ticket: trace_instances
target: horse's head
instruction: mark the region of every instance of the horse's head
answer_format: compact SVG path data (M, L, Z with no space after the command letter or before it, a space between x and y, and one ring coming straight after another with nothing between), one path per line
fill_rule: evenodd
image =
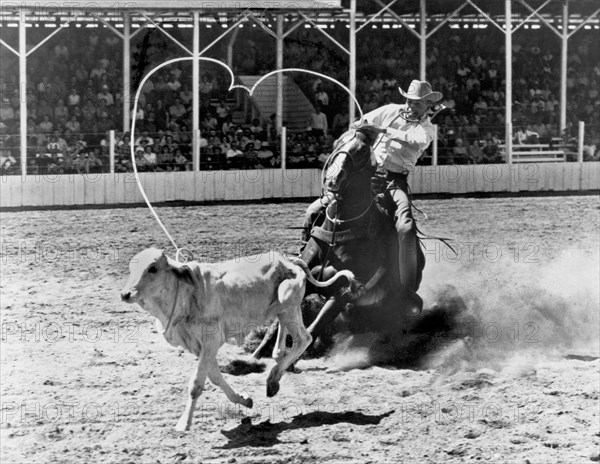
M367 126L347 131L335 141L332 152L325 165L324 172L323 186L326 191L335 195L339 196L358 180L369 179L373 171L370 154L371 154L371 146L380 130L372 128L374 126Z

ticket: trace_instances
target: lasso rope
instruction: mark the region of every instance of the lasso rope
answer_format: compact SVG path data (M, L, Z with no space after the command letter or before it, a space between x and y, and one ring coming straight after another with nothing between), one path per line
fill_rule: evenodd
M192 58L184 57L186 58L178 58L169 60L153 68L142 80L137 90L135 95L132 119L131 127L130 150L134 173L140 192L148 207L163 230L175 248L176 252L175 259L179 261L183 252L187 253L187 256L184 262L193 255L190 251L184 248L179 248L171 235L166 228L158 215L152 205L142 185L137 168L135 157L135 128L137 117L137 110L139 97L145 83L155 72L163 67L179 61L188 60Z
M249 92L249 96L253 94L254 90L262 81L271 76L278 73L289 72L304 72L310 74L319 76L334 82L343 88L355 102L362 118L363 114L362 110L356 98L348 88L335 79L319 72L295 68L287 68L273 71L260 78L250 89L243 85L236 85L233 71L226 65L220 61L212 58L204 57L183 57L169 60L154 67L142 80L135 94L132 120L131 125L131 135L130 152L134 174L141 194L145 201L148 207L176 250L176 255L175 259L179 262L181 253L185 252L188 256L185 261L193 258L192 253L187 249L178 247L175 241L162 222L153 207L141 183L138 172L135 157L135 130L138 102L140 94L146 81L158 70L173 63L181 61L187 61L195 59L212 62L226 68L230 75L231 79L229 90L236 88L242 88Z

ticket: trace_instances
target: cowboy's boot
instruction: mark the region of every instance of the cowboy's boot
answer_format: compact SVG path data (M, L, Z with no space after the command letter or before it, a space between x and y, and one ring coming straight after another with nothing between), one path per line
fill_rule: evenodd
M401 289L401 298L406 306L408 315L415 316L419 315L423 308L423 299L415 292L418 288L417 283L418 264L417 259L417 242L415 233L412 230L410 233L402 234L398 234L399 252L398 260Z

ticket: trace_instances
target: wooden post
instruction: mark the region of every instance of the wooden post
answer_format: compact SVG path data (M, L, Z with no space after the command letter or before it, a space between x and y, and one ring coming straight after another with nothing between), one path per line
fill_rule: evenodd
M577 159L579 163L583 162L584 141L585 131L585 122L583 121L579 121L578 144L578 152Z
M434 125L435 130L434 135L432 151L432 166L437 166L438 164L438 124Z
M506 75L505 82L505 119L506 123L505 146L506 161L508 164L512 163L512 24L511 17L512 13L511 8L511 0L505 0L505 69Z
M110 129L109 134L109 158L110 172L112 175L115 171L115 131ZM129 141L132 145L135 142L132 140Z
M287 138L286 134L287 130L285 126L282 126L281 131L281 167L283 176L285 176L286 162L286 146Z

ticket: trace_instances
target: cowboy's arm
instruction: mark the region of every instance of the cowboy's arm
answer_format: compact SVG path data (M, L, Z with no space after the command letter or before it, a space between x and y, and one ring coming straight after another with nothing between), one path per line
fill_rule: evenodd
M383 126L386 112L387 108L383 106L367 113L363 115L361 119L355 121L353 125L354 128L360 127L362 125Z
M397 141L406 143L410 145L424 146L428 146L433 139L433 135L422 126L419 126L410 130L395 129L390 127L386 128L386 135L391 138Z

